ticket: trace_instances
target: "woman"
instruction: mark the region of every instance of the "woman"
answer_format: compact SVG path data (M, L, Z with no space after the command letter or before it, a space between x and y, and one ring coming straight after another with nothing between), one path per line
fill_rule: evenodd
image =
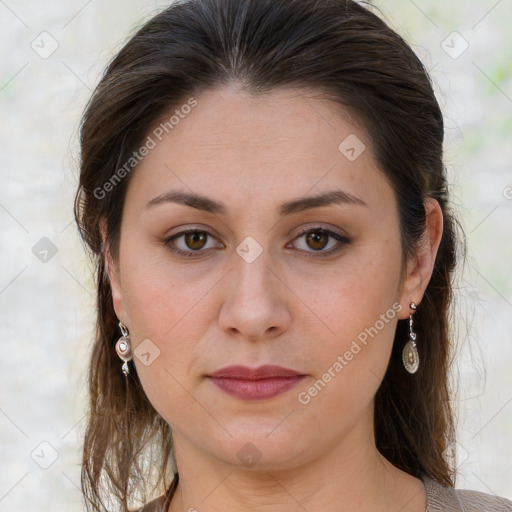
M144 511L316 510L357 511L512 510L512 503L502 498L454 489L454 469L446 460L455 439L447 383L450 342L448 320L458 236L449 203L442 157L443 121L427 73L409 46L380 19L363 6L348 0L193 0L176 3L149 21L123 48L108 67L84 114L81 135L82 163L75 208L78 225L97 266L98 320L90 367L90 412L84 446L82 484L89 510L126 510L145 502ZM151 502L155 490L166 493Z

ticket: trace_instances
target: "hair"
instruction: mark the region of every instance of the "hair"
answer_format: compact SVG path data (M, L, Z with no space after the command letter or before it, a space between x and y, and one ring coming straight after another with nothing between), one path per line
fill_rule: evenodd
M416 477L427 475L443 485L454 486L455 471L443 453L454 441L454 425L448 381L450 350L449 323L458 240L457 223L449 204L445 166L443 162L443 118L427 71L406 41L368 7L350 0L179 0L146 22L110 62L88 103L80 127L81 168L74 208L78 228L93 260L97 287L97 323L89 370L89 410L83 450L82 486L88 510L107 510L104 497L115 497L126 511L131 497L144 493L152 471L158 476L157 485L176 475L171 429L148 400L133 365L128 380L120 372L120 362L114 347L119 335L105 260L100 224L105 223L107 239L113 261L118 261L121 219L126 191L133 171L105 192L107 183L142 144L162 115L208 89L233 85L250 94L264 95L277 88L293 87L321 92L354 115L368 133L376 163L394 190L399 212L402 254L413 258L426 228L425 198L437 199L444 216L443 233L431 278L414 320L421 365L413 377L402 368L400 352L407 339L407 320L398 321L390 363L375 398L374 430L377 449L395 466Z

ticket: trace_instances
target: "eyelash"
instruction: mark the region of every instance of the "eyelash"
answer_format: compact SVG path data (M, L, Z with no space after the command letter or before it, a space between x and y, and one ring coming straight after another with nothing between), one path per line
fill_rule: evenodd
M325 252L317 251L306 251L300 250L308 257L326 257L340 251L344 245L348 245L350 241L347 237L327 229L320 227L308 227L297 234L294 240L310 233L319 233L328 235L338 241L338 245ZM190 257L201 257L201 253L207 252L209 250L184 251L175 247L171 247L171 242L180 237L190 233L202 233L210 237L216 238L209 232L204 230L192 229L188 229L175 234L164 240L164 245L170 249L173 252L181 256Z

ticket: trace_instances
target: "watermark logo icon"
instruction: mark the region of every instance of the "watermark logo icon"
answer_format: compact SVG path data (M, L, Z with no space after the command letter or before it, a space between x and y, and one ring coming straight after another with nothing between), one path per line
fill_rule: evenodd
M140 343L134 351L134 355L146 366L150 366L160 355L160 350L156 344L149 339L145 339Z
M262 453L254 444L249 442L244 445L237 453L237 457L244 466L248 468L252 468L262 457Z
M456 469L460 468L463 463L469 458L469 454L461 444L457 442L450 442L445 449L442 454L444 459L448 462L450 466Z
M37 53L42 59L46 59L50 57L57 49L59 45L57 41L51 34L46 31L42 31L31 43L31 47L35 53Z
M42 237L32 248L32 252L42 263L46 263L52 259L57 252L57 247L51 240L46 237Z
M247 263L251 263L255 261L259 257L263 251L262 247L252 236L247 237L237 246L236 251L242 258Z
M57 450L47 441L42 441L31 453L31 457L34 461L37 464L43 469L47 469L58 459L59 455Z
M441 43L441 48L453 59L457 59L469 48L469 44L465 38L458 32L454 31L447 36Z
M339 144L338 148L341 153L350 161L354 161L364 152L366 148L363 142L354 134L350 134Z

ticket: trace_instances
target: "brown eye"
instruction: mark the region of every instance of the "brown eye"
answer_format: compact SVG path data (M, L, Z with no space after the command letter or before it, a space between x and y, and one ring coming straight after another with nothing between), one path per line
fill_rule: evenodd
M317 257L329 256L339 251L345 246L350 244L350 240L339 233L320 227L309 228L302 231L296 238L297 241L301 239L305 242L302 244L297 244L298 248L307 256L310 257L319 256ZM303 244L303 248L299 246Z
M327 244L330 236L324 233L315 232L311 232L306 235L306 242L308 243L309 247L315 250L322 250Z
M182 256L195 257L204 256L212 247L210 240L214 241L215 237L208 232L195 229L190 229L178 233L164 240L164 245L169 248L173 252Z
M203 232L189 232L184 235L184 241L188 248L195 250L202 249L206 243L208 235Z

